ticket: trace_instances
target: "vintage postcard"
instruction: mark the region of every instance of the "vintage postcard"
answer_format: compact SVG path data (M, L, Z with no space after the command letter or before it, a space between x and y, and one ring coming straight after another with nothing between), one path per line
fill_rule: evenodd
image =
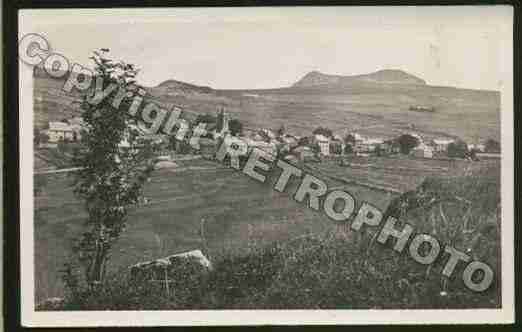
M19 11L20 134L21 324L27 327L110 326L505 323L514 321L513 94L513 9L509 6L465 6L457 7L292 7L67 9L26 9Z

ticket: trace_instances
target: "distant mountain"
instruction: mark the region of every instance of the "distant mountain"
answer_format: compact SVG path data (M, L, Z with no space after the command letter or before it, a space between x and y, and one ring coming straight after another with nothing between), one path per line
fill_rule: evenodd
M180 81L174 80L168 80L163 82L157 86L151 89L155 92L160 94L171 95L179 95L202 94L209 94L213 93L213 89L207 86L200 86Z
M425 85L427 85L425 81L415 76L401 70L389 69L384 70L380 70L376 72L367 74L348 76L324 74L318 71L314 71L310 72L293 85L293 87L310 87L328 85L345 85L357 83L368 83L391 84Z
M444 137L459 137L468 141L491 138L498 140L500 136L500 95L498 91L487 91L463 89L451 87L430 86L421 79L400 70L384 70L373 73L353 76L328 75L318 72L310 72L292 87L257 90L249 89L224 90L182 82L177 80L168 80L154 87L146 87L151 99L163 105L176 105L182 108L188 117L208 113L214 113L223 106L235 118L239 118L248 128L277 128L284 124L288 131L297 135L308 135L318 126L326 127L337 133L353 130L363 135L382 137L395 137L399 132L413 129L429 138ZM62 89L65 78L53 79L40 70L35 70L34 97L34 124L41 128L50 121L57 121L77 115L79 111L77 102L82 95L74 91L68 94ZM410 107L417 106L434 108L437 112L411 112Z

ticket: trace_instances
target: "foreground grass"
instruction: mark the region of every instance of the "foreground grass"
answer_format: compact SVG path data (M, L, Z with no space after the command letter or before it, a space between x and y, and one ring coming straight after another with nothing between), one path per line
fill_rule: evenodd
M337 230L262 247L252 247L243 254L225 255L215 262L213 271L202 271L196 263L187 261L169 268L169 290L160 282L152 283L140 278L131 278L126 270L112 275L103 287L93 293L81 287L69 287L64 302L57 306L40 306L41 310L57 309L64 310L166 310L189 309L293 309L436 308L494 308L500 306L500 234L500 194L498 169L483 169L469 175L451 178L429 178L416 190L405 194L392 203L386 214L394 214L402 223L408 222L415 227L415 232L429 233L436 236L442 244L448 244L468 254L474 259L488 263L496 273L491 287L484 292L476 293L466 288L461 279L463 266L458 266L451 279L443 277L440 272L448 258L442 254L433 265L423 266L413 261L405 251L399 254L391 249L394 240L383 245L375 241L376 229L354 234L340 226Z

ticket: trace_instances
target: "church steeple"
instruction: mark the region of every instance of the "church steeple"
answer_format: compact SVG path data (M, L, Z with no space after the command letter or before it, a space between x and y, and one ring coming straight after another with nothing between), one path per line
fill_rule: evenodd
M222 107L218 112L217 117L216 130L218 133L222 132L222 130L224 127L224 110Z

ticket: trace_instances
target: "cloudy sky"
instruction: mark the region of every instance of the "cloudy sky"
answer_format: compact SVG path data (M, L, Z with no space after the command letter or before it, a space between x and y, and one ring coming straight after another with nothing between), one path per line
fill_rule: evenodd
M509 34L511 8L502 6L492 7L328 7L244 8L172 8L84 10L23 10L20 19L20 35L31 32L42 34L47 38L52 48L74 62L88 64L91 50L103 47L110 48L112 56L138 65L142 70L139 77L143 85L153 86L169 78L217 88L271 88L291 85L309 71L316 70L330 74L352 75L372 72L381 69L401 69L426 80L428 84L480 89L498 90L503 78L502 60L506 50L505 41L513 38Z

